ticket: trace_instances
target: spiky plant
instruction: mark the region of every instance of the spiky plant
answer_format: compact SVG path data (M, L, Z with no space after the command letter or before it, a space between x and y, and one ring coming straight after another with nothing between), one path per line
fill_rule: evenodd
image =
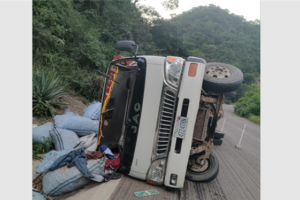
M67 94L68 93L64 92L65 87L61 86L60 84L59 77L58 77L53 73L49 72L47 73L44 71L41 72L37 71L33 76L33 115L36 116L48 116L49 114L53 117L54 116L56 111L55 107L68 105L67 103L61 102L59 101L59 97L60 98Z

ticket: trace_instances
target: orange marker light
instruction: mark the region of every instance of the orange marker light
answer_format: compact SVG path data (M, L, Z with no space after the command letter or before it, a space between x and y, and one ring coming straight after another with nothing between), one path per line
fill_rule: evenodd
M147 180L147 183L154 185L156 185L156 182L152 180Z
M191 63L189 67L189 69L188 76L193 77L197 76L196 75L197 69L198 64L194 63Z
M169 62L174 62L176 59L176 57L172 57L168 56L167 59Z

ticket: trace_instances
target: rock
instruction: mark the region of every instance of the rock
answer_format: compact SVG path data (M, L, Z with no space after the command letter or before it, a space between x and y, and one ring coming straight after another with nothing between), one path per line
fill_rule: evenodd
M215 191L215 195L219 195L218 191Z

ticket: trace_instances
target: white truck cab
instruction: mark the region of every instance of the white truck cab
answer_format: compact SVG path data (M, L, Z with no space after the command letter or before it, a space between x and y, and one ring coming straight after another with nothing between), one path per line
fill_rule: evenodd
M132 41L119 41L116 49L129 51L136 48L136 53L134 57L124 58L117 56L109 65L106 75L106 79L102 96L102 107L99 126L98 146L104 144L121 155L121 166L118 170L123 173L139 179L146 180L148 184L164 185L170 188L183 188L185 178L195 181L211 181L218 175L219 167L217 159L211 151L214 141L218 141L225 134L217 133L220 138L214 138L217 121L222 115L223 93L237 89L243 78L242 72L235 67L221 63L215 63L209 67L204 59L193 57L184 58L173 56L162 57L158 56L137 56L138 46ZM209 90L203 88L204 82Z

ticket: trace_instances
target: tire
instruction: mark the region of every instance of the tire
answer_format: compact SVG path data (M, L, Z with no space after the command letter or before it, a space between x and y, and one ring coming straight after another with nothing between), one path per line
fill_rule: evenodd
M217 139L225 138L224 137L225 134L224 133L215 132L214 134L214 138Z
M208 182L213 180L217 177L219 170L219 163L217 157L213 154L215 153L210 152L210 154L209 159L206 159L206 162L208 162L208 166L207 169L202 172L197 172L192 169L188 163L187 169L186 176L187 179L193 181ZM190 159L194 159L191 157L195 157L196 156L191 156Z
M213 63L206 63L206 67L203 82L203 89L207 91L223 93L234 91L238 89L241 84L243 80L243 72L239 69L233 66L228 64L212 62Z
M216 146L221 146L223 141L222 139L213 139L213 144Z

